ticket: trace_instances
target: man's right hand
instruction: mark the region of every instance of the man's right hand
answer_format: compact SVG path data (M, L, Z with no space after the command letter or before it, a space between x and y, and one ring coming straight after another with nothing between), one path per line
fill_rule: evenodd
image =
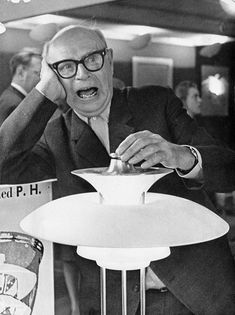
M53 102L57 104L59 104L65 100L66 96L65 90L64 89L56 74L50 67L47 63L45 59L46 58L43 58L42 63L40 76L40 80L36 86L36 89L42 93L42 94Z

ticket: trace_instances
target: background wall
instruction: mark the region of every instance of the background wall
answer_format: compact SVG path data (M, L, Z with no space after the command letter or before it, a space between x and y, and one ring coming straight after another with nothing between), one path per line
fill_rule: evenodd
M132 85L132 56L158 57L171 58L173 59L174 66L173 73L173 81L174 87L179 81L187 79L194 80L196 79L195 64L195 57L196 55L195 48L181 46L169 45L157 43L150 43L146 48L138 50L134 50L130 45L129 41L115 40L108 40L108 45L113 48L114 54L114 75L124 81L126 85Z

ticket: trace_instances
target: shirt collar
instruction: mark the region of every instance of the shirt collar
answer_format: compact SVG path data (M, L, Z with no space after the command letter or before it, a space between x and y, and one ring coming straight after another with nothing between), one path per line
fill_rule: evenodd
M25 90L24 88L23 88L19 85L13 82L11 82L11 86L13 87L20 92L25 96L28 94Z
M108 106L105 109L100 115L91 117L92 118L96 119L96 117L101 117L107 124L109 121L109 116L111 104L111 101ZM75 114L82 120L87 123L88 123L88 117L84 116L80 114L76 111L74 109Z

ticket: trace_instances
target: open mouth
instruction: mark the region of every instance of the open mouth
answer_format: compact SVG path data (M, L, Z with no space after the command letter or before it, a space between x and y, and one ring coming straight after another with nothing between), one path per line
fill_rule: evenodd
M95 96L97 94L98 88L94 87L90 87L92 88L82 89L77 91L78 98L79 97L83 99L88 99Z

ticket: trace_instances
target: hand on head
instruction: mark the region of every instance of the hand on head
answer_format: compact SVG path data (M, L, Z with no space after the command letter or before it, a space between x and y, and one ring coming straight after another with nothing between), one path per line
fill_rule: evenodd
M56 74L50 67L46 61L43 57L40 76L40 80L36 87L40 91L49 99L55 103L59 103L64 100L65 100L66 96L65 90L64 90L63 86L59 80L58 76Z

